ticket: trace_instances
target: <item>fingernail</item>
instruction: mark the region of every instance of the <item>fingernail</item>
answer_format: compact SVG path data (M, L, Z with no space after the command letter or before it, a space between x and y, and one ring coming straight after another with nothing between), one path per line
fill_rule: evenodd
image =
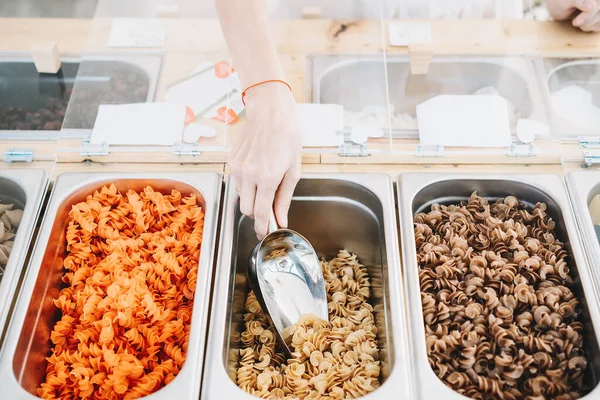
M576 28L577 27L581 26L584 22L584 17L580 16L573 20L573 24Z
M280 225L283 228L287 228L288 226L288 220L287 216L283 216L285 217L282 217Z

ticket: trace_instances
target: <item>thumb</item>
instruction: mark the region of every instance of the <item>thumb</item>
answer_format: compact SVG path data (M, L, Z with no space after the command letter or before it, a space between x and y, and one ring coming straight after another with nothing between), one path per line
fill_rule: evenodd
M552 18L556 20L564 20L572 18L574 13L577 11L585 12L594 10L596 6L596 0L547 0L547 6L548 10Z
M276 193L274 204L276 218L281 228L288 228L288 214L295 188L299 180L300 172L293 172L291 170L286 173Z

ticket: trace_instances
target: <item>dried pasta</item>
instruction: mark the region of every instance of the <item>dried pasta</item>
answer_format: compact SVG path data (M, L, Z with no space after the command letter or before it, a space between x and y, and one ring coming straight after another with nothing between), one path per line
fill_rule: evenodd
M4 273L4 269L8 262L9 257L13 247L15 236L23 215L23 210L17 209L13 209L14 204L0 204L0 280Z
M573 280L570 274L565 244L559 241L554 231L555 223L546 212L546 204L537 203L532 211L511 195L492 204L474 192L468 201L457 205L433 205L430 212L416 215L414 228L428 356L431 367L444 383L459 393L475 399L541 399L545 398L566 399L579 398L584 392L584 375L587 364L583 342L584 327L580 319L581 307L573 291Z
M134 399L150 394L171 382L182 368L186 356L205 214L193 195L186 197L176 190L167 195L154 190L149 186L139 193L131 190L122 195L113 184L102 188L71 208L66 235L67 253L63 263L65 286L54 303L63 314L51 333L52 351L47 359L46 378L38 390L38 396L47 399Z
M357 398L376 390L380 385L380 367L377 334L372 307L369 303L370 295L370 283L366 268L360 264L356 256L342 250L334 260L321 262L328 295L329 321L324 321L312 316L303 316L299 322L292 327L292 346L294 350L291 359L286 360L276 343L275 332L267 316L262 310L253 292L249 293L246 301L244 319L246 328L241 337L242 346L236 381L240 388L253 395L263 398L317 400Z

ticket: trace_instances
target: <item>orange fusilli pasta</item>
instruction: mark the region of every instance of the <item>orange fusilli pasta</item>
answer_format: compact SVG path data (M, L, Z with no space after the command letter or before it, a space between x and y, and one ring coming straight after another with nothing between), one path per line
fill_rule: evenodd
M130 190L124 195L113 185L103 187L72 208L66 234L67 254L63 264L65 271L63 279L66 285L54 303L62 311L62 317L55 325L50 338L53 344L51 355L47 358L46 379L38 390L38 395L46 399L130 399L142 397L156 391L173 380L183 366L186 356L203 230L204 212L193 195L184 198L176 189L168 195L157 192L148 186L140 193Z

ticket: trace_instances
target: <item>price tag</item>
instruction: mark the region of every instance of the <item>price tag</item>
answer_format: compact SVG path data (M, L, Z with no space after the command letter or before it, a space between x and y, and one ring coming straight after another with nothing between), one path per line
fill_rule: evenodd
M431 27L429 23L405 22L388 22L389 45L394 46L399 46L404 47L416 43L430 43L432 38Z
M146 48L163 47L165 39L165 22L161 20L151 19L124 18L114 20L112 26L109 39L109 47L141 47Z

